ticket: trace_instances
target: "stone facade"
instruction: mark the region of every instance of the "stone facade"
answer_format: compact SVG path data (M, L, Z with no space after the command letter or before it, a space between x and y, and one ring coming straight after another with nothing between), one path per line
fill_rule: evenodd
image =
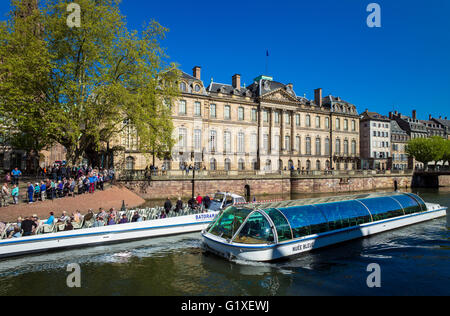
M180 83L181 96L172 106L172 116L175 129L173 137L178 141L171 153L167 155L170 159L163 161L137 153L135 149L136 136L131 127L120 141L126 149L116 157L122 159L125 169L143 170L154 162L160 170L164 164L165 170L177 170L184 166L192 165L207 170L262 170L269 172L292 169L305 170L351 170L356 168L356 162L359 157L359 118L355 106L334 96L322 97L322 89L316 89L314 101L296 95L292 84L284 84L274 81L271 77L263 76L254 79L252 84L247 87L241 84L241 76L237 74L233 76L231 85L218 83L212 81L206 88L201 78L201 67L194 67L192 76L183 72Z
M207 194L212 195L218 190L231 192L245 196L248 188L250 191L250 196L273 195L280 195L284 196L292 194L327 193L355 192L370 191L384 189L394 189L396 180L398 188L406 188L411 186L412 179L412 175L408 174L402 175L375 175L357 176L301 177L300 178L283 175L269 177L231 178L207 178L195 180L195 195L199 194L203 196ZM186 179L170 180L134 181L123 182L125 186L146 199L160 199L181 197L185 199L192 195L192 180Z

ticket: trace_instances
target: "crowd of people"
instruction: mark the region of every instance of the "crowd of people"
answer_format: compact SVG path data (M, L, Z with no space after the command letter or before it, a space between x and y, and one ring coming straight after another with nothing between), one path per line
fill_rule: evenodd
M29 203L33 203L39 201L51 200L60 198L88 193L93 193L97 190L104 190L104 183L110 181L114 180L114 169L95 169L86 166L78 167L73 167L54 165L53 167L43 168L41 175L45 179L34 183L28 182L24 199ZM18 204L20 195L19 188L19 180L22 175L21 171L16 168L7 174L5 180L1 188L0 195L0 206L8 206L12 200L12 204ZM46 178L44 176L51 176ZM12 186L10 189L10 183Z

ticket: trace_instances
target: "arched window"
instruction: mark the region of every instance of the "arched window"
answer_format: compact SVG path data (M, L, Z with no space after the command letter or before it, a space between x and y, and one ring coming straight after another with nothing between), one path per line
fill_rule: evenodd
M349 144L348 140L344 140L344 154L348 155L349 153Z
M252 170L257 170L257 165L258 167L257 161L258 160L254 159L252 161Z
M320 128L321 126L320 122L320 118L318 115L316 118L316 128Z
M210 161L210 170L215 171L213 170L217 170L217 166L216 159L212 158Z
M229 119L231 119L231 109L229 105L226 105L224 108L224 118L228 120Z
M230 171L231 169L231 160L227 158L226 158L224 162L224 165L225 171Z
M356 141L354 140L352 140L351 151L352 155L356 155Z
M312 161L308 160L306 162L306 170L309 171L311 170L311 162Z
M306 155L311 155L311 139L312 138L308 137L306 139Z
M319 170L317 171L321 170L321 164L319 160L317 160L316 163L316 170Z
M321 155L321 140L320 138L316 138L315 147L316 147L315 152L316 150L316 155L319 156Z
M305 118L306 122L305 122L307 127L310 127L311 125L311 119L309 114L305 116L307 117Z
M238 110L238 120L243 121L244 119L244 109L243 107L239 107Z
M330 168L330 161L328 160L326 160L325 166L328 171Z
M335 128L336 130L340 130L340 119L338 118L336 118L335 124Z
M245 170L245 163L243 159L241 159L243 158L239 159L238 164L238 170L241 171Z
M279 169L279 170L283 170L283 162L280 158L279 160L279 167L278 165Z
M289 160L288 163L289 170L293 170L293 168L294 164L292 160Z
M342 153L341 152L341 144L340 139L336 139L335 149L335 153L338 154Z
M182 92L186 92L187 90L187 86L185 82L181 82L180 85L180 89Z
M134 170L135 166L135 160L132 156L126 158L126 170Z
M325 141L325 155L330 155L330 142L329 138L326 138Z

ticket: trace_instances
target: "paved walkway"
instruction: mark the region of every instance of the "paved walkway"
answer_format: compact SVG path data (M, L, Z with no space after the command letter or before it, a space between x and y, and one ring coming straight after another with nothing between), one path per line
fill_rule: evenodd
M63 210L71 214L78 209L82 214L86 214L89 209L93 209L96 213L100 207L107 209L113 208L120 209L123 200L128 209L144 204L145 200L124 187L113 186L105 191L97 191L92 194L85 194L73 197L69 197L41 202L37 202L30 204L23 203L0 208L0 221L7 222L14 221L20 216L37 214L40 219L47 218L50 211L53 211L58 218L61 214Z

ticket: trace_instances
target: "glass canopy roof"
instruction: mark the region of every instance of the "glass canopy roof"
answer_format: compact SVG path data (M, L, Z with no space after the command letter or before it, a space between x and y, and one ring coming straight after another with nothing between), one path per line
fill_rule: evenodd
M263 244L286 241L320 233L357 226L363 224L392 218L419 212L426 211L426 206L424 201L416 195L407 193L372 193L366 194L308 199L259 204L251 206L247 205L239 208L231 207L222 212L216 221L208 228L209 232L237 243L252 244Z

